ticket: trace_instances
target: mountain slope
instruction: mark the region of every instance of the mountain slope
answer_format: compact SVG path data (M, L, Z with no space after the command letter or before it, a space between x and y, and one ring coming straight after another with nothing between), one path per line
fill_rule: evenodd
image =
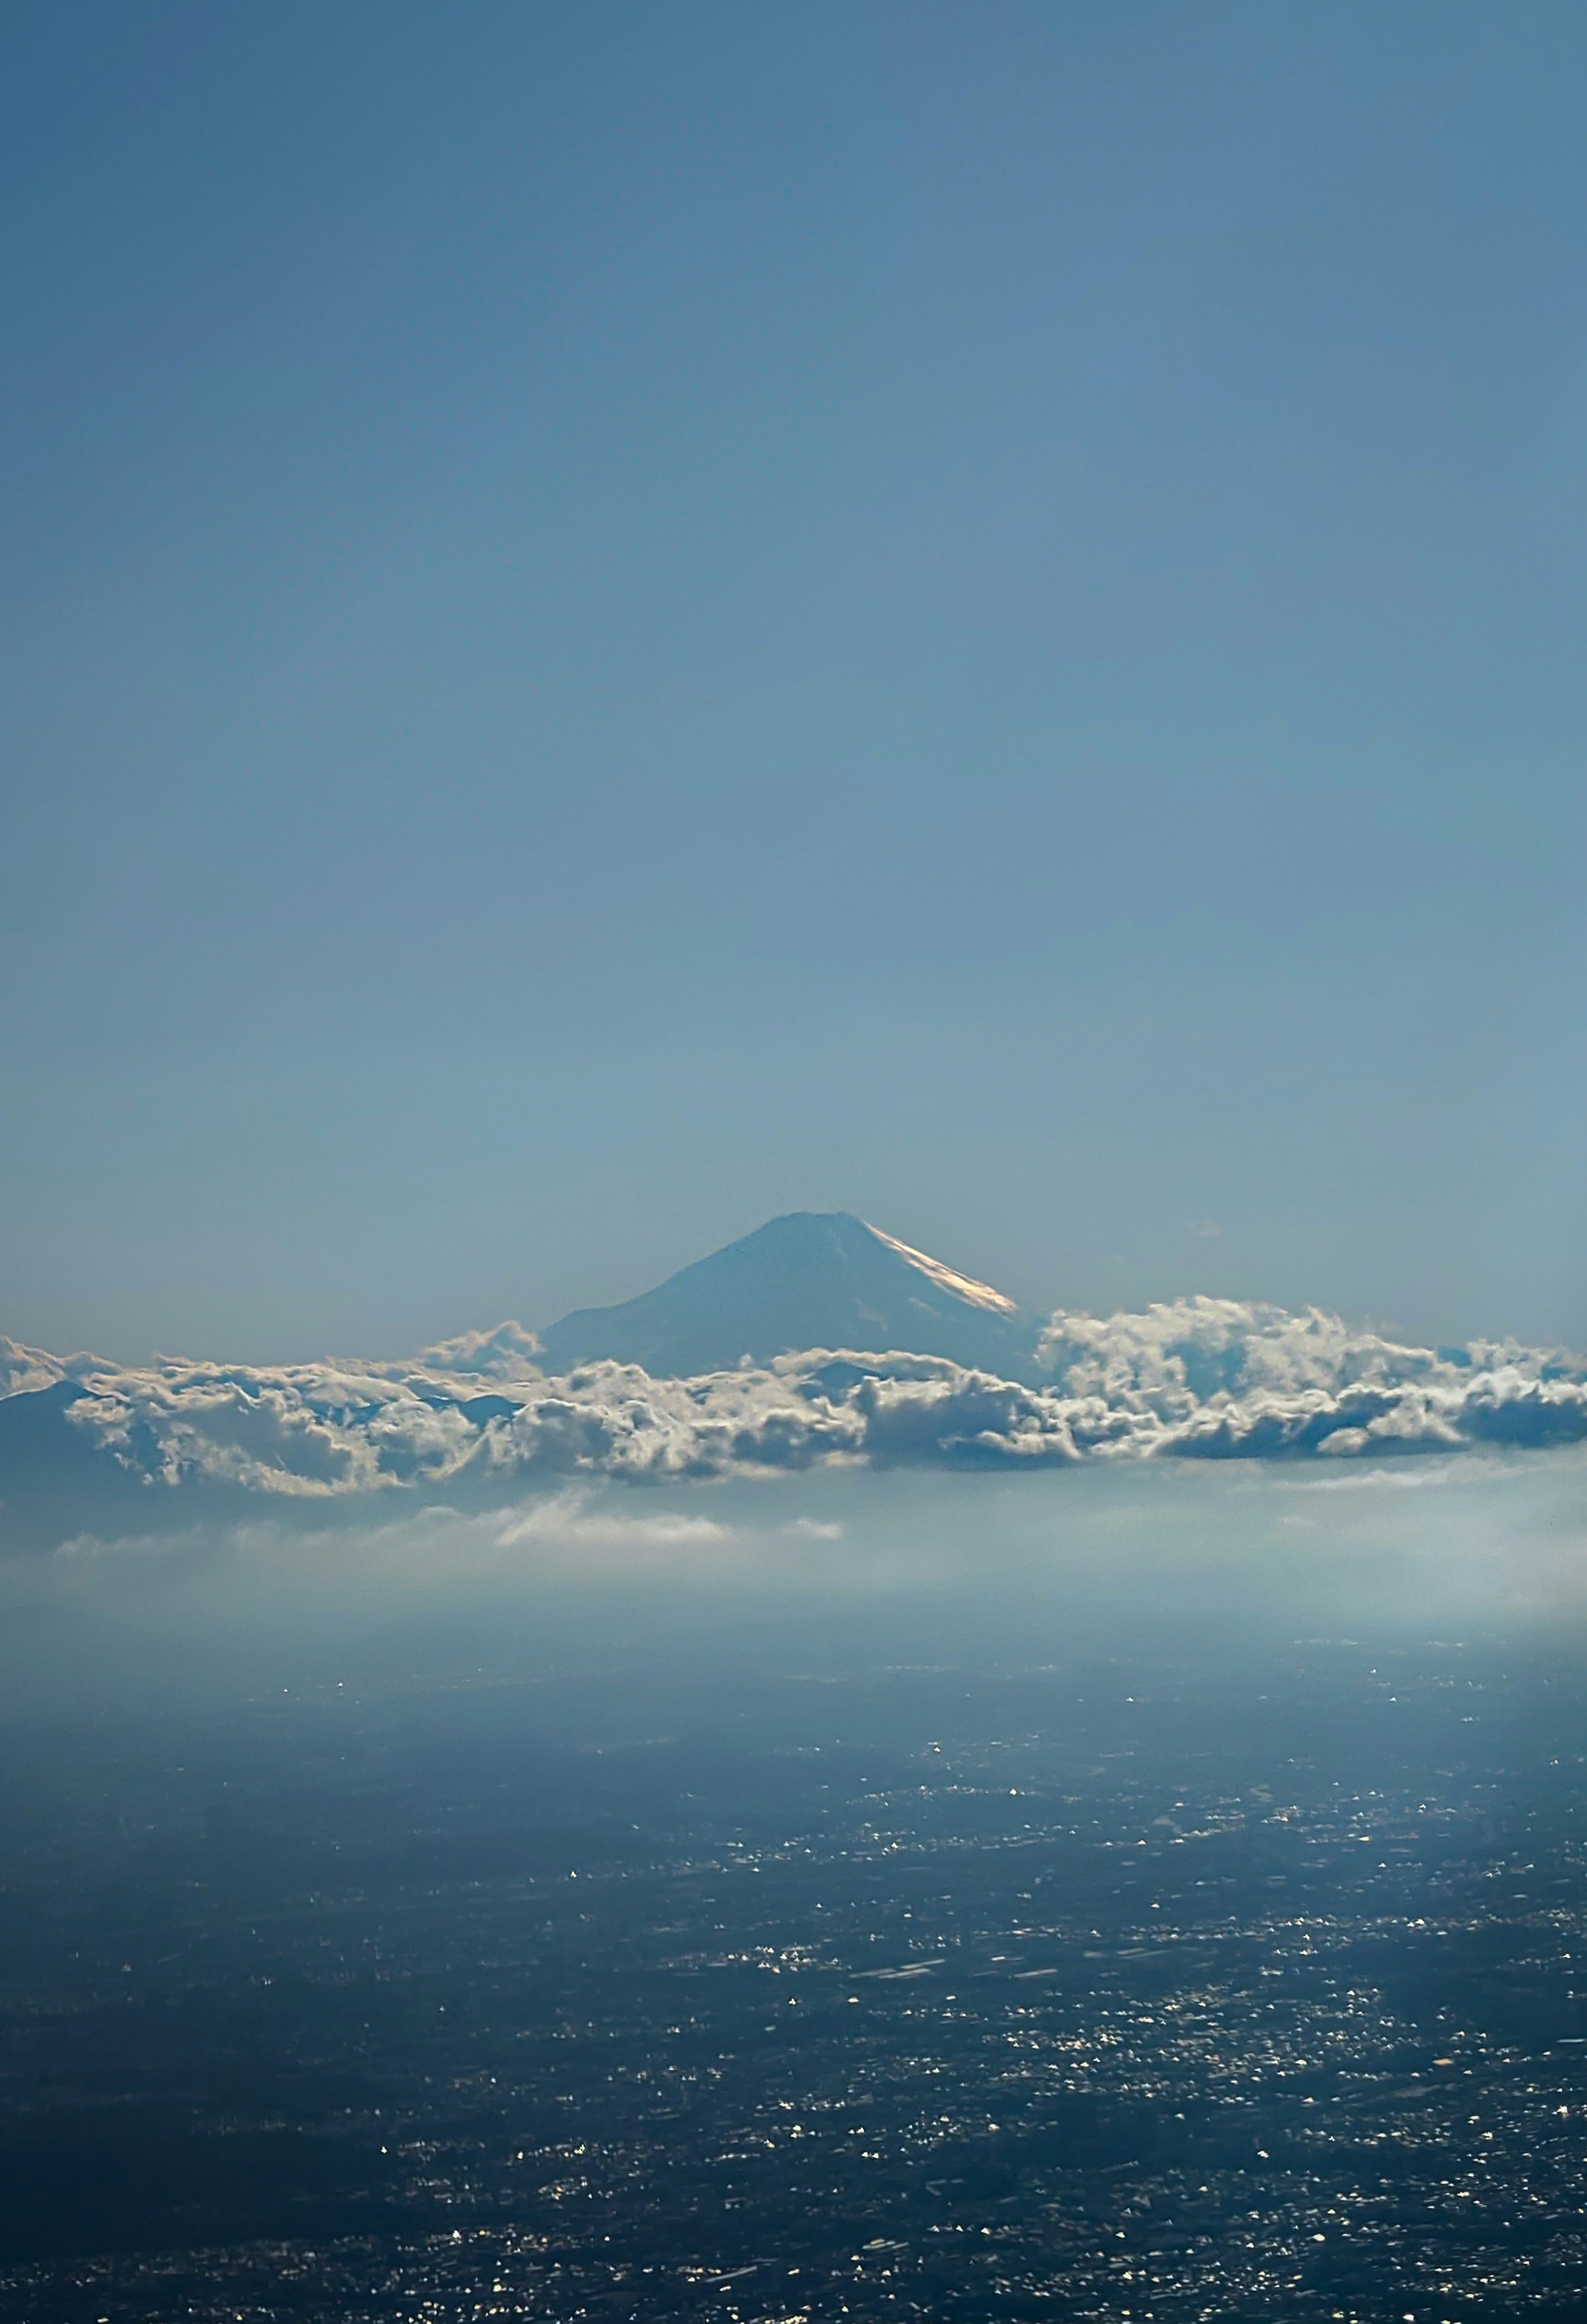
M640 1365L655 1377L679 1377L734 1367L745 1355L761 1363L789 1351L819 1347L930 1353L1023 1379L1032 1374L1036 1324L1003 1295L890 1238L851 1214L797 1213L776 1218L756 1231L678 1272L657 1288L619 1305L576 1311L540 1333L546 1369L557 1372L603 1356Z

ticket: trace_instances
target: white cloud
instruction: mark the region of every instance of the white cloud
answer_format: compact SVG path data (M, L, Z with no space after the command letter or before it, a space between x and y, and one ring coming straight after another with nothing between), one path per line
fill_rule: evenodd
M37 1392L60 1384L63 1379L81 1380L116 1370L115 1365L84 1351L61 1358L0 1335L0 1401L14 1395Z
M688 1379L653 1379L637 1368L603 1360L552 1379L535 1368L535 1339L512 1323L440 1344L409 1363L334 1362L273 1368L161 1361L121 1369L89 1357L62 1359L0 1341L0 1395L19 1395L69 1379L81 1389L66 1414L83 1442L154 1491L194 1481L309 1501L401 1490L510 1489L518 1480L604 1478L654 1483L837 1463L1029 1469L1101 1459L1322 1457L1331 1462L1490 1445L1541 1447L1587 1439L1587 1368L1578 1360L1503 1342L1442 1351L1402 1345L1324 1314L1196 1297L1107 1318L1056 1314L1041 1339L1042 1385L1017 1384L934 1357L822 1350Z

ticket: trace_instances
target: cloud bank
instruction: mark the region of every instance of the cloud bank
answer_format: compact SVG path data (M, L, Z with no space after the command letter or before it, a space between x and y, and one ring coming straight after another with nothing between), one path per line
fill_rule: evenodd
M130 1369L82 1354L61 1359L0 1339L0 1502L32 1449L34 1473L67 1446L94 1468L159 1493L196 1485L310 1500L396 1491L429 1495L598 1476L650 1484L836 1464L1026 1469L1132 1459L1351 1459L1492 1446L1544 1448L1587 1439L1587 1361L1508 1342L1434 1350L1399 1345L1330 1314L1199 1297L1103 1318L1058 1312L1040 1337L1040 1384L1020 1384L930 1356L816 1349L766 1365L671 1380L607 1360L548 1378L532 1336L514 1323L441 1343L407 1363L326 1362L269 1368L163 1360Z

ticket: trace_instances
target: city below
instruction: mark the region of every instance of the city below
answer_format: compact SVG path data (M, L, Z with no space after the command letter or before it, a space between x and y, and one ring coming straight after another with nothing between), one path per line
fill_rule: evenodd
M1106 1659L992 1675L930 1668L687 1689L590 1677L356 1701L345 1687L243 1712L14 1737L5 1797L5 2144L0 2182L0 2315L14 2324L653 2317L719 2324L820 2324L842 2318L1481 2319L1580 2317L1587 2260L1581 2167L1587 2108L1587 1790L1580 1669L1495 1645L1388 1650L1314 1641L1235 1673Z

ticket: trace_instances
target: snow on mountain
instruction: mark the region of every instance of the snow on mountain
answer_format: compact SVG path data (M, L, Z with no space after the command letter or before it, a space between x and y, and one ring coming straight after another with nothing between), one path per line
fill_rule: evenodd
M574 1311L540 1334L543 1365L555 1373L599 1358L640 1366L653 1378L689 1377L817 1347L931 1354L1017 1379L1033 1377L1038 1319L1024 1317L1014 1300L846 1213L797 1213L778 1217L752 1233L679 1271L655 1289L614 1306Z

